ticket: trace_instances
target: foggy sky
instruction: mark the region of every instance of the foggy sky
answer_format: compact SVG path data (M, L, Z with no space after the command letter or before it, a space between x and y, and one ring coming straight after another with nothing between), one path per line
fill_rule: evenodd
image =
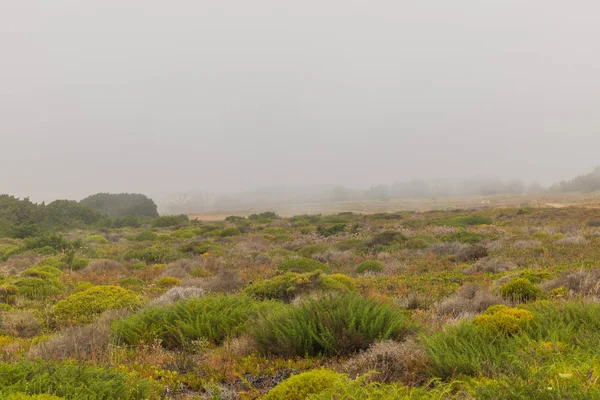
M550 183L586 172L600 163L600 23L599 1L529 0L397 0L393 1L313 0L197 0L193 1L135 0L0 0L0 191L34 199L79 198L100 191L157 194L184 191L241 191L268 185L307 185L338 184L360 187L415 178L457 178L484 175Z

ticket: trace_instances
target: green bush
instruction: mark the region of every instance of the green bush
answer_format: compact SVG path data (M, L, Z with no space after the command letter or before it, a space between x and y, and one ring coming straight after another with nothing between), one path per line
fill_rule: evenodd
M319 253L323 253L329 249L329 245L325 244L311 244L313 245L308 245L302 248L297 251L302 257L306 258L310 258L314 255Z
M171 236L180 239L189 239L194 237L198 235L193 231L185 229L179 229L171 233Z
M219 244L214 242L206 241L202 242L198 242L194 241L194 242L187 244L181 248L181 251L185 253L189 253L193 254L200 255L208 253L217 256L221 255L224 251L223 247Z
M346 224L336 224L329 226L325 226L319 225L316 230L316 232L323 236L327 237L335 235L344 232L346 228Z
M41 300L62 293L64 287L57 279L49 279L34 277L24 277L26 278L17 279L14 284L18 289L19 294L32 300Z
M181 214L182 215L177 215L159 216L154 219L152 223L152 227L162 227L181 226L189 224L189 219L187 215Z
M120 279L119 284L123 287L137 290L145 286L145 284L143 280L139 278L131 277L128 277ZM84 290L89 288L90 287L86 287Z
M338 275L326 275L320 271L315 271L301 274L290 272L277 276L271 279L255 283L246 288L246 293L260 300L274 299L286 302L291 301L299 295L308 293L312 291L328 291L347 292L353 289L351 277L346 280Z
M280 227L269 227L262 230L263 235L264 234L273 235L283 235L288 233L287 229Z
M141 379L113 369L70 363L29 362L23 361L16 363L0 363L0 398L5 399L17 394L35 395L52 393L53 395L75 400L140 400L149 398L152 393L157 391L149 379ZM46 396L38 399L53 399Z
M318 261L306 258L295 258L283 262L283 263L278 266L278 270L284 272L313 272L319 270L326 272L331 272L331 267Z
M85 240L90 243L101 244L107 244L110 242L104 236L100 235L89 235Z
M259 302L246 295L212 295L201 298L178 302L170 306L148 308L137 314L116 322L112 325L112 331L118 342L130 345L137 345L141 343L153 343L159 339L162 345L171 349L185 349L193 346L193 342L200 339L208 339L218 344L222 343L225 339L245 331L249 320L257 315L260 311L277 308L277 302Z
M521 302L525 302L535 300L541 298L543 294L540 288L534 284L529 280L525 278L516 278L503 285L500 289L500 293L504 299Z
M378 273L383 271L383 265L380 261L374 260L369 260L367 261L361 262L357 267L356 271L360 274L362 273L369 272L374 272Z
M7 396L6 400L61 400L66 399L63 397L58 397L53 395L47 394L43 394L29 395L21 393L15 393Z
M402 233L398 231L391 230L387 230L377 234L370 240L369 247L373 248L378 247L382 247L389 246L402 243L407 240L406 236Z
M266 400L277 400L281 399L292 400L304 400L313 394L317 394L332 387L337 381L349 381L349 379L344 375L334 371L325 369L316 369L293 376L285 380L270 391L263 399Z
M168 288L179 285L182 283L181 279L169 276L166 276L162 277L156 281L156 285L162 288Z
M448 225L455 226L460 226L481 225L489 225L493 224L492 218L482 216L478 215L471 215L458 217L453 218Z
M133 240L138 241L152 241L157 240L158 235L154 232L150 231L145 231L140 233L133 238Z
M367 347L377 340L390 339L401 339L416 328L403 315L400 311L388 305L383 305L351 292L345 295L329 295L316 299L312 299L298 305L277 309L263 315L257 322L252 332L261 352L283 356L328 355L340 355L349 354Z
M98 193L81 200L79 204L101 212L113 218L126 216L139 217L154 217L158 216L157 207L153 200L142 194L138 194L122 193L118 194L102 193Z
M134 309L141 305L141 300L138 295L133 292L117 286L96 286L80 292L76 293L57 303L54 308L54 315L59 320L73 324L83 324L91 322L98 316L107 310L123 308Z
M229 237L242 235L239 229L234 227L230 227L232 228L227 228L222 230L220 234L221 237Z
M488 308L483 314L476 317L473 322L477 325L493 330L493 331L505 334L515 334L525 329L527 325L533 318L533 314L529 311L521 309L513 308L502 305L495 305Z
M155 246L146 247L141 249L133 250L128 251L124 256L124 260L131 260L135 259L143 261L147 263L165 263L176 260L180 256L176 251L172 249L167 247L159 246L153 245Z

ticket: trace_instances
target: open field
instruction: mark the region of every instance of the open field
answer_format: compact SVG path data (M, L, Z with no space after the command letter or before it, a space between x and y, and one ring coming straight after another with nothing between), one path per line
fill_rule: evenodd
M600 193L544 193L528 195L463 196L451 197L399 199L393 199L382 201L341 202L306 204L285 204L276 206L220 211L214 211L203 213L194 213L188 214L191 219L197 218L204 221L216 221L223 220L230 215L240 215L245 216L266 211L275 211L280 215L286 217L303 214L330 214L342 212L352 212L362 214L370 214L383 212L416 211L420 212L458 208L513 207L550 207L559 208L567 206L600 207Z
M429 211L381 212L396 207L406 209L417 203L355 204L350 212L281 217L271 212L213 221L168 216L97 222L74 229L49 230L23 239L6 237L0 240L0 398L15 399L441 399L600 399L600 212L590 196L570 195L532 198L494 198L482 205L478 197L456 202L450 210L451 198L420 205Z

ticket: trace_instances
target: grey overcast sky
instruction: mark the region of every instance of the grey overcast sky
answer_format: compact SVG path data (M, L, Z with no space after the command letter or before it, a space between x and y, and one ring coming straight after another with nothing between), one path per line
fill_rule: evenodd
M174 0L0 0L0 191L34 199L81 198L98 191L160 193L187 191L240 191L268 185L299 186L333 184L361 187L415 178L461 178L483 175L550 182L586 172L600 162L600 3L596 0L393 0L301 0Z

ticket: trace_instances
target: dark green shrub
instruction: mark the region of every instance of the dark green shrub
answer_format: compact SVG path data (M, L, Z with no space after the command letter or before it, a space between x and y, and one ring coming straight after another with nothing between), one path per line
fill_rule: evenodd
M154 389L150 380L128 375L127 373L107 368L70 363L54 363L21 361L17 363L0 363L0 398L4 399L11 395L18 393L31 394L29 395L51 393L55 395L75 400L140 400L149 398L153 395Z
M34 277L26 277L24 278L18 279L13 283L18 289L18 293L23 296L33 300L39 300L62 293L63 289L63 285L58 280Z
M318 261L306 258L295 258L283 262L283 263L278 266L278 270L284 272L313 272L319 270L326 272L331 272L331 267Z
M137 314L116 322L112 325L112 330L118 342L130 345L137 345L142 342L147 343L152 343L157 339L161 340L161 344L167 348L174 349L186 349L193 345L193 341L201 339L208 339L217 344L222 343L226 338L234 336L241 332L245 331L249 320L257 315L260 311L277 308L277 302L263 302L257 301L246 295L212 295L201 298L178 302L170 306L148 308Z
M142 279L133 277L128 277L120 279L119 283L122 287L131 289L136 290L138 290L145 286L145 282ZM89 287L84 289L89 289Z
M306 400L310 395L319 393L334 386L339 381L350 381L347 376L331 370L323 369L317 369L295 375L285 380L270 391L263 399L266 400L277 400L281 399L292 400Z
M56 304L53 311L55 316L58 320L72 324L83 324L91 322L99 315L108 310L123 308L134 309L141 305L141 300L139 296L133 292L117 286L96 286L74 294Z
M255 283L246 288L245 292L253 297L262 300L273 299L287 302L291 301L298 296L313 291L326 291L347 292L353 289L353 286L351 278L344 280L343 275L326 275L319 271L315 271L301 274L290 272L277 276L271 279Z
M224 250L220 244L213 242L207 241L199 242L195 241L187 244L181 248L181 251L185 253L189 253L193 254L198 255L209 253L217 256L222 254Z
M142 225L141 218L131 216L128 216L124 217L120 217L113 220L112 225L113 228L124 228L128 227L133 228L138 228Z
M25 247L28 249L39 249L49 247L54 249L60 251L68 250L74 247L74 244L70 242L67 238L59 234L51 234L49 235L31 238L25 240Z
M543 296L541 289L526 278L516 278L505 284L500 288L500 292L503 298L507 300L525 302L535 300L540 298Z
M381 247L388 246L401 243L408 239L405 235L398 231L388 230L383 232L376 234L371 240L369 247Z
M153 200L142 194L135 194L123 193L119 194L99 193L90 196L80 201L80 204L103 213L111 217L123 217L127 216L140 217L154 217L158 216L157 207Z
M262 315L251 332L261 352L282 356L329 355L344 355L366 348L377 340L390 339L402 339L415 328L403 315L400 311L388 305L383 305L351 292L345 295L331 295L309 300L296 306L281 308Z
M346 224L333 224L335 225L328 226L324 226L320 225L318 226L316 231L321 235L327 237L335 235L344 232L346 228Z
M230 227L232 228L227 228L222 230L220 234L221 237L226 237L237 236L241 235L241 233L239 229L234 227Z
M175 277L167 276L163 276L165 277L162 277L156 281L156 285L161 288L169 288L171 287L180 285L182 281L179 279Z
M154 246L146 247L141 249L133 250L128 251L124 256L124 260L134 260L134 259L146 262L147 263L167 263L175 260L179 258L179 254L174 250L167 247L163 247L163 245L152 245Z
M272 220L278 219L280 218L278 214L274 212L268 211L270 212L264 212L256 214L251 214L248 218L249 220L256 221L263 223L267 223Z
M182 214L180 215L176 215L160 216L155 218L152 222L152 227L164 227L181 226L189 224L189 220L188 215Z
M138 235L133 238L133 240L138 241L152 241L156 240L158 236L155 232L149 231L145 231L138 234Z
M378 273L383 271L383 265L380 261L374 260L369 260L361 263L357 266L357 273L374 272Z
M327 251L329 249L329 245L325 244L314 244L305 246L296 252L305 258L311 258L313 255Z
M453 218L447 225L454 226L460 226L483 225L489 225L493 224L492 218L476 215L465 216L457 217Z

